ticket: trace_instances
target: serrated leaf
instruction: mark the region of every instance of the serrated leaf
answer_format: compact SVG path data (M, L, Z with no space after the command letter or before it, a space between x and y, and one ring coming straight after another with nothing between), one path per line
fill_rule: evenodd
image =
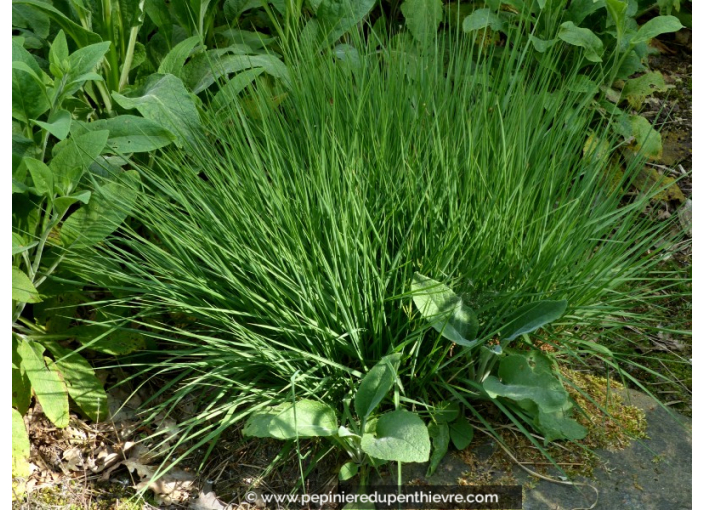
M587 28L577 27L573 22L569 21L562 24L557 36L562 40L569 44L580 47L584 49L584 54L586 59L592 62L602 62L603 47L603 43L599 37Z
M401 6L401 11L405 19L406 25L408 29L416 40L424 47L430 46L435 41L437 34L443 15L443 4L441 0L406 0Z
M52 361L47 362L42 356L44 347L36 343L31 344L26 341L20 341L17 349L27 376L45 415L57 428L65 428L69 422L69 414L68 393L65 385Z
M13 266L12 269L12 299L19 302L28 303L37 303L42 301L39 293L30 279L24 272L17 267Z
M396 380L398 367L401 357L400 352L383 358L363 377L355 396L354 404L356 413L360 419L365 420L379 404L393 387Z
M532 332L560 318L564 313L568 304L566 300L555 301L545 300L527 304L521 307L507 317L506 324L501 331L502 338L507 342L511 341L520 335Z
M432 452L426 476L428 477L432 475L435 471L447 452L450 440L450 431L447 423L431 423L428 427L428 431L432 444Z
M107 396L100 380L96 377L93 369L86 359L79 354L69 349L64 348L50 341L47 346L53 356L66 384L69 395L87 417L96 423L108 417L108 409Z
M664 33L678 32L682 28L684 28L679 19L673 16L658 16L648 21L639 28L635 36L631 39L630 44L635 45L641 42L645 42Z
M474 11L464 19L462 26L463 31L466 32L474 31L484 29L488 27L495 31L499 31L503 30L503 21L501 17L488 8L482 8Z
M460 416L457 420L449 424L449 433L453 444L457 450L462 451L470 445L473 439L474 433L474 429L470 422L464 417Z
M373 458L401 462L425 462L429 460L431 445L427 427L416 414L405 410L396 410L380 416L376 424L375 434L364 433L361 442L361 449Z
M413 295L413 301L423 317L430 322L431 326L449 340L459 345L470 347L477 345L476 337L478 329L478 322L474 311L463 303L461 299L447 286L415 272L411 288Z

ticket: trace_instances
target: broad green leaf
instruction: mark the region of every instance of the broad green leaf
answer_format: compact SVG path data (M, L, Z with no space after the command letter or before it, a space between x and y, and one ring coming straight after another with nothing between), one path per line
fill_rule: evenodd
M104 421L108 416L107 396L100 380L96 377L93 369L86 359L72 350L64 348L53 342L48 342L47 347L54 357L57 366L62 375L67 387L69 395L87 417L95 422Z
M86 81L99 79L103 79L94 72L106 53L110 49L111 42L108 41L94 44L81 48L69 55L69 71L66 79L67 83L61 96L66 97L71 95L80 89Z
M158 69L158 73L163 74L171 74L180 77L186 62L191 55L193 51L200 43L200 36L192 36L182 41L172 48L170 52L163 59Z
M553 46L554 46L558 39L544 40L532 35L529 35L529 39L536 51L540 53L544 53Z
M12 341L12 406L16 408L23 416L29 407L31 399L31 385L28 378L20 356L18 350L20 339L19 341L13 334Z
M411 288L413 293L413 301L420 312L422 317L429 321L432 327L450 341L463 346L472 347L478 343L476 339L478 328L478 322L474 311L462 303L461 298L454 293L450 288L436 281L415 272Z
M354 477L358 472L359 468L359 464L351 461L344 464L340 469L338 477L340 481L345 481L350 479Z
M129 115L121 115L108 119L104 119L89 123L82 123L82 127L86 128L90 131L103 130L108 130L109 134L106 145L113 152L120 154L148 152L161 148L171 143L176 138L171 132L154 121L141 117Z
M60 140L64 140L68 135L71 125L71 115L68 111L59 109L50 116L46 122L34 120L31 122L41 127Z
M184 82L196 95L206 89L221 77L249 69L256 68L261 68L268 74L281 80L282 84L287 87L291 85L289 72L285 64L278 58L272 55L230 55L218 56L212 52L208 52L192 59L185 67L182 74Z
M54 188L54 180L52 171L44 162L31 158L26 158L25 163L30 174L35 188L40 195L47 195L51 198L53 198Z
M501 360L498 377L490 376L483 383L484 389L491 398L502 397L507 398L521 404L521 401L529 401L537 405L540 410L549 413L563 410L570 406L567 393L559 379L550 371L549 364L540 354L532 353L511 354Z
M365 420L385 397L393 387L397 376L396 372L402 355L399 352L382 358L363 378L355 395L354 405L356 413L360 419Z
M457 450L461 451L468 447L472 442L474 434L474 429L470 422L464 417L460 416L457 420L449 424L450 439Z
M673 16L658 16L648 21L639 28L635 36L631 39L630 44L635 45L641 42L645 42L664 33L678 32L683 26L677 18Z
M429 46L435 41L437 34L443 15L443 4L441 0L406 0L401 6L401 11L405 19L406 25L415 39L424 47Z
M49 52L49 61L52 66L52 72L56 78L60 78L64 73L64 68L65 62L68 62L69 54L68 46L65 34L63 30L60 30L51 45ZM57 71L57 73L53 73L54 67Z
M44 39L48 38L50 29L50 20L46 14L29 6L12 3L12 22L13 28L24 28L32 31L40 39Z
M375 434L365 433L362 438L361 443L362 450L373 458L401 462L428 462L430 455L431 444L428 430L420 417L414 413L404 410L396 410L380 416L376 424Z
M173 29L174 25L169 8L168 4L162 0L145 0L144 7L144 11L151 20L159 29L159 33L162 33L167 41L171 44Z
M323 437L336 435L339 425L337 421L335 410L325 404L313 400L302 399L294 404L285 403L249 416L242 433L246 436L255 437L270 437L278 439L293 439L297 437Z
M30 452L30 444L26 428L22 414L15 409L12 409L12 477L27 478L30 474L29 460Z
M120 174L116 180L100 187L94 191L88 204L70 215L61 228L61 240L64 245L77 249L90 247L100 242L117 229L129 214L136 200L138 193L139 174L135 169Z
M25 123L37 118L51 107L47 96L45 87L31 75L41 76L42 72L34 57L17 41L13 39L12 46L12 58L13 62L12 79L12 117ZM14 65L16 63L22 64L23 68L27 68L31 73Z
M339 38L365 18L365 17L376 4L376 0L323 0L318 7L316 14L317 20L324 28L324 32L327 36L325 41L329 44L336 42Z
M17 4L30 6L46 14L76 42L79 47L83 47L94 43L98 43L102 40L99 35L86 29L74 22L60 11L50 4L40 0L13 0L13 4Z
M627 99L629 104L634 108L639 109L646 98L656 92L663 92L672 87L666 84L661 73L657 72L649 72L637 78L626 81L621 94Z
M303 399L298 401L294 405L288 404L286 408L274 416L269 424L269 432L272 437L279 439L292 439L298 437L308 437L331 436L336 434L339 426L335 410L328 405L315 401Z
M54 201L54 208L57 214L62 215L67 211L70 206L78 202L85 204L89 202L91 196L91 192L86 190L86 191L79 192L71 195L67 195L62 197L57 197Z
M605 5L603 1L587 0L572 0L566 10L566 17L565 19L573 22L577 25L580 25L585 18L599 9L604 8Z
M21 270L18 267L12 266L12 299L19 302L28 303L37 303L42 300L37 290L28 276Z
M590 30L586 28L577 27L573 22L569 21L562 24L557 36L562 40L569 44L580 47L584 49L584 54L586 59L592 62L602 62L601 56L603 52L603 44L600 38Z
M31 344L26 341L19 341L18 352L21 358L24 369L44 413L51 422L60 429L67 426L69 422L69 412L68 393L66 387L53 363L49 361L51 366L47 366L47 361L43 357L44 347L36 343Z
M194 134L200 126L200 120L198 111L191 97L180 79L173 75L152 74L135 97L129 97L113 92L113 97L120 106L126 109L137 109L146 118L153 121L167 129L176 136L180 146L185 142L194 140Z
M545 444L556 439L565 439L574 441L582 439L587 435L587 429L574 420L566 416L566 412L561 410L549 413L539 410L539 414L535 422L536 427L543 433Z
M495 31L499 31L503 30L503 20L489 8L482 8L474 11L464 19L462 26L463 31L466 32L474 31L484 29L488 27Z
M431 476L435 471L447 452L450 440L450 431L447 423L431 423L428 427L428 431L432 444L432 452L430 459L428 470L426 476Z
M36 241L28 243L21 235L16 233L12 233L12 254L13 256L28 250L37 245L39 243Z
M105 130L86 133L78 136L73 136L57 144L53 149L54 156L49 165L53 172L55 185L62 195L68 195L76 188L83 174L88 167L102 151L108 139L109 132Z
M248 437L268 438L272 437L269 431L269 426L279 407L275 407L264 411L258 411L250 415L245 424L242 432L243 436Z
M444 401L437 404L432 411L433 420L438 423L449 423L454 421L459 416L460 410L459 404L456 402Z
M635 139L635 151L640 152L649 159L654 160L659 160L662 156L663 149L661 135L655 130L647 119L638 115L632 115L628 117L632 135Z
M627 13L628 7L628 2L625 0L605 0L606 9L613 22L617 29L618 38L620 39L624 35L626 28Z
M560 318L564 313L568 304L566 300L556 301L545 300L527 304L519 308L507 317L506 324L501 332L504 341L508 342L523 334L532 332Z
M244 90L249 84L253 82L255 78L264 72L264 68L254 68L238 73L225 84L219 88L212 100L212 107L218 110L225 108L229 104L230 104L236 99L238 94Z

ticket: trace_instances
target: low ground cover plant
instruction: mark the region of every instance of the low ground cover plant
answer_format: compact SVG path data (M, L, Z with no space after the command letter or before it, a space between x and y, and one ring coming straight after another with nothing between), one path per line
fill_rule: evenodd
M598 342L623 327L657 328L647 313L633 312L632 302L655 303L671 281L661 277L643 285L667 252L668 224L642 213L658 186L624 203L618 190L630 186L643 159L633 158L615 186L607 176L616 150L590 107L599 79L582 81L578 66L562 77L543 66L532 66L520 46L492 47L459 35L440 39L422 52L402 38L353 44L344 50L323 51L303 41L287 55L290 88L282 101L272 101L270 89L255 78L222 89L204 118L205 135L187 152L172 150L156 157L151 166L138 166L145 191L132 210L134 220L114 237L73 259L71 269L76 275L114 292L112 305L140 311L135 319L161 347L154 362L133 364L140 376L152 375L169 381L145 405L147 420L161 418L186 401L200 410L179 423L189 450L214 442L227 427L246 421L245 434L291 439L319 435L333 438L354 455L342 477L380 460L419 461L436 452L445 453L461 409L491 428L475 404L488 398L536 443L530 431L542 432L546 440L579 438L584 432L569 416L575 410L563 386L571 384L557 369L561 363L581 364L588 355L617 370L620 359ZM401 435L387 413L395 413L424 447L411 460L379 445ZM553 352L539 352L528 334L550 323L541 338ZM380 412L375 429L369 429L371 412ZM453 417L438 418L447 404ZM600 150L583 150L596 139ZM432 290L447 296L436 303Z

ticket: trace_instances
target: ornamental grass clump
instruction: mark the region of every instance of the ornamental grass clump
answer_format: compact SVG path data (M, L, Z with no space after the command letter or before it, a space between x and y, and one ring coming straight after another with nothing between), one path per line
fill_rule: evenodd
M144 189L129 226L74 264L74 271L114 291L114 303L136 311L134 322L157 342L156 362L134 363L139 373L168 382L145 406L147 420L170 413L181 403L197 404L197 412L181 420L182 438L192 449L212 441L229 426L246 421L245 435L286 439L326 435L351 455L343 476L352 476L361 467L389 460L428 460L432 448L442 456L451 439L459 448L472 438L466 415L491 427L477 403L494 402L524 433L540 432L546 440L578 439L584 435L558 367L561 362L579 363L590 355L615 368L619 361L590 331L606 336L625 325L648 329L656 326L645 310L671 282L660 278L642 285L666 253L668 222L652 221L644 211L650 197L645 193L624 202L622 193L639 168L635 158L614 186L612 176L616 148L583 152L588 139L599 140L607 127L596 122L589 104L594 94L576 74L559 75L525 60L521 48L486 46L479 41L446 39L420 52L399 37L387 43L349 45L330 53L302 47L288 55L290 87L275 91L262 77L223 96L204 113L205 137L189 150L168 150L140 169ZM531 334L550 323L540 339L554 347L545 353L532 346Z

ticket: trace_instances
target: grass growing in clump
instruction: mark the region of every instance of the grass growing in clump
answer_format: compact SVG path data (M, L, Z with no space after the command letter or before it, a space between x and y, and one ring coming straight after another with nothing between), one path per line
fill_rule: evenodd
M568 313L553 325L549 338L555 349L550 359L595 355L615 366L609 352L571 333L572 328L654 327L646 313L631 313L634 303L650 305L670 282L660 279L641 286L662 256L655 242L668 238L667 224L651 222L642 212L649 199L644 194L625 205L607 182L608 154L583 158L583 148L593 126L588 103L595 92L572 86L577 76L560 76L525 63L519 50L474 45L466 41L445 41L429 52L418 52L398 42L346 51L344 59L303 49L289 58L292 85L277 108L263 82L207 114L206 140L189 152L172 151L155 158L153 167L140 169L147 193L133 214L139 225L112 239L74 270L121 293L118 302L140 310L140 318L163 346L158 363L143 370L171 381L157 396L150 416L173 411L180 402L199 403L199 413L181 423L186 438L202 443L216 438L224 429L269 406L303 398L327 402L340 413L362 378L384 355L402 353L393 393L395 405L424 412L442 400L458 400L471 409L474 398L487 398L466 372L476 362L480 347L495 338L506 316L519 306L541 299L568 300ZM462 348L437 334L412 306L411 283L416 272L447 284L478 313L478 347ZM500 407L525 428L525 415L502 403ZM624 187L637 169L635 163L625 172ZM183 327L175 314L191 318Z

